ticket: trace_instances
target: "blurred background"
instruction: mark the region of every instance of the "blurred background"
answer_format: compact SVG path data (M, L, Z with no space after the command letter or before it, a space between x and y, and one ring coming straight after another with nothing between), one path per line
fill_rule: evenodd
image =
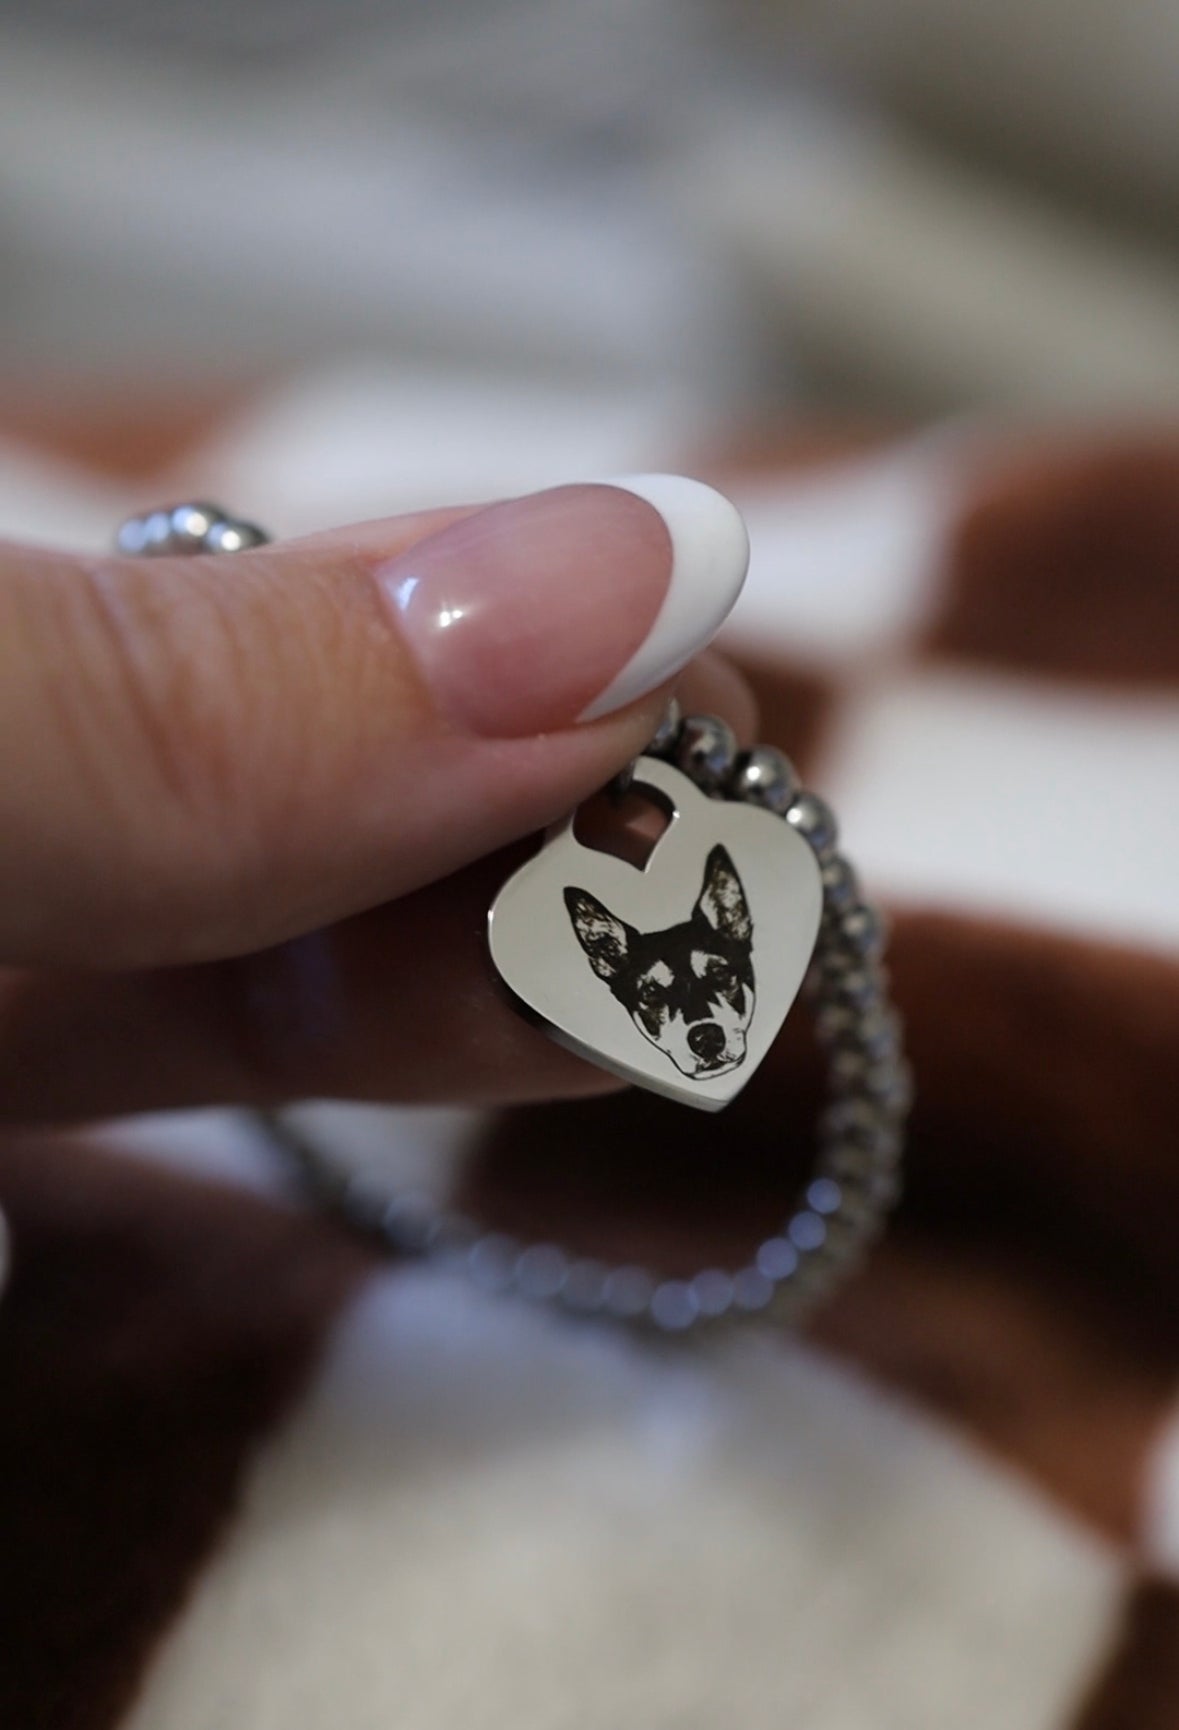
M834 408L893 417L979 408L1114 411L1168 406L1179 383L1179 107L1174 100L1179 8L1095 1L823 0L705 4L703 0L460 0L432 8L397 0L153 0L3 0L0 22L0 362L12 392L31 374L75 391L146 378L203 394L344 366L353 384L445 378L515 383L503 413L534 407L538 387L559 385L612 425L693 433L757 414Z

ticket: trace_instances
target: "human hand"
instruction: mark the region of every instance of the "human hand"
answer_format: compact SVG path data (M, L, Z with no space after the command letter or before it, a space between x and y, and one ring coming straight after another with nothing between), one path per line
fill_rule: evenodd
M484 957L485 908L510 865L498 852L544 827L608 781L651 738L676 683L688 708L723 713L744 739L753 734L752 702L737 676L712 654L680 670L711 638L739 592L748 550L737 513L711 489L672 476L559 489L483 509L439 511L373 523L226 558L80 559L11 545L0 550L0 1110L12 1123L214 1102L266 1103L313 1094L423 1101L502 1101L586 1093L615 1085L520 1021L495 991Z

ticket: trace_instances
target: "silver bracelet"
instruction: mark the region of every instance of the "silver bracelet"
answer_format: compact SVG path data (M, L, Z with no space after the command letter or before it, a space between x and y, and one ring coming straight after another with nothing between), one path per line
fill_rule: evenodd
M817 1160L792 1214L744 1266L670 1278L642 1266L614 1266L551 1243L528 1243L339 1167L282 1111L251 1113L259 1130L285 1158L307 1196L396 1254L440 1258L491 1292L511 1293L583 1316L610 1318L677 1334L748 1317L798 1321L850 1271L882 1229L899 1193L903 1128L912 1095L898 1015L888 1001L882 918L861 896L854 869L837 849L837 820L823 799L803 789L788 759L770 745L740 752L729 726L713 716L681 717L674 704L654 740L610 790L635 790L660 809L668 823L641 867L578 839L575 813L545 836L536 854L502 887L489 913L489 955L515 1007L561 1043L625 1079L691 1106L717 1111L737 1093L769 1050L800 986L812 1003L817 1037L827 1057L828 1099L819 1119ZM137 555L241 551L264 544L264 533L211 505L190 503L129 519L118 532L119 550Z

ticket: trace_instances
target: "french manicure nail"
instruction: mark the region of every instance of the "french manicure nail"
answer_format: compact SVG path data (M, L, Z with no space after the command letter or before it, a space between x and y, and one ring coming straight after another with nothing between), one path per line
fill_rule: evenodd
M674 475L639 475L548 490L480 509L421 541L378 573L399 625L440 711L455 727L484 736L519 736L600 718L628 705L670 678L713 637L739 595L748 562L747 532L734 505L704 483Z

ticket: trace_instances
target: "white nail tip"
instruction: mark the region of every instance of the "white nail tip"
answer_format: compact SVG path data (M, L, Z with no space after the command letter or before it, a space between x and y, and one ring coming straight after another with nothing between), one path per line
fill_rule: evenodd
M628 490L654 507L664 520L672 544L672 567L668 589L651 631L622 670L581 715L581 721L594 720L628 705L672 676L711 640L733 607L742 588L749 562L749 541L744 523L735 506L715 489L688 477L665 474L643 474L613 478L602 483Z

